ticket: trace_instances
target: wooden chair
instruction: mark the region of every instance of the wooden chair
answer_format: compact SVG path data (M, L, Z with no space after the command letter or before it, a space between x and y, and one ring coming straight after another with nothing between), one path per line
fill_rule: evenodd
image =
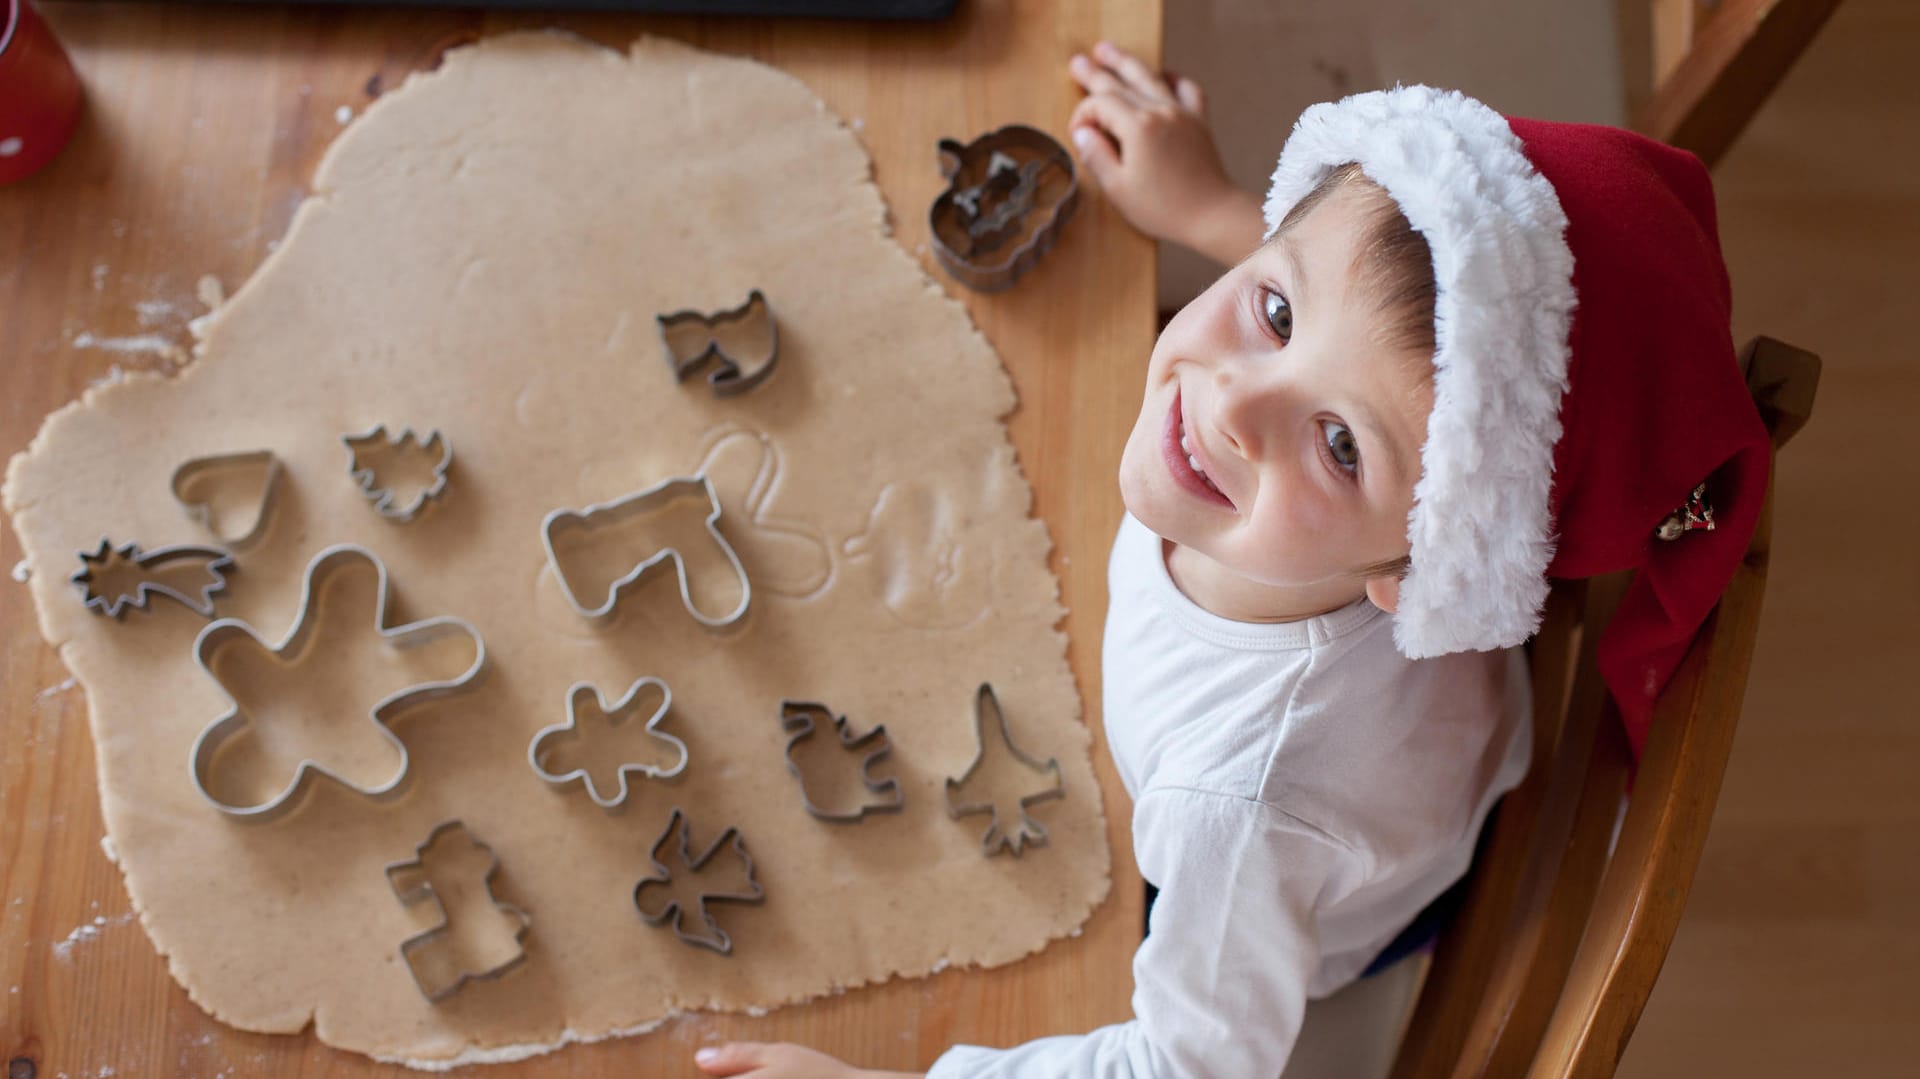
M1630 750L1594 664L1594 644L1624 589L1624 578L1556 587L1533 645L1535 745L1530 777L1499 806L1459 915L1440 941L1392 1072L1395 1079L1480 1076L1589 1077L1611 1076L1654 984L1679 921L1715 804L1743 697L1765 586L1773 494L1771 489L1745 560L1662 697L1629 795ZM1817 356L1762 337L1743 353L1747 381L1778 449L1805 423L1820 372Z

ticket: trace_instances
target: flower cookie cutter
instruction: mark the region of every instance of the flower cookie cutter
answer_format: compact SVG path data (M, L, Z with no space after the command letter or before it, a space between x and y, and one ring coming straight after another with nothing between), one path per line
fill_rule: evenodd
M675 569L681 600L688 613L703 626L716 630L730 627L744 618L752 599L751 584L739 557L718 527L723 508L709 478L703 473L688 477L675 477L611 502L591 505L582 510L558 509L547 514L542 524L542 540L548 562L571 608L583 618L601 623L612 618L622 593L657 569L670 563ZM585 531L655 512L663 505L696 493L705 497L710 507L704 526L740 582L741 596L734 609L717 617L700 611L693 598L685 559L677 547L667 546L652 552L607 586L603 599L589 607L570 579L555 544L556 533L569 530Z
M929 207L929 239L937 260L958 282L977 291L992 292L1007 289L1050 250L1078 203L1078 184L1073 158L1052 136L1026 125L1007 125L964 144L952 139L941 139L937 149L940 170L950 183Z
M658 678L644 677L634 681L619 700L610 705L595 685L579 681L568 688L566 701L567 720L563 723L541 728L529 743L528 760L534 771L542 780L556 787L564 787L577 780L583 783L591 800L604 809L615 809L623 805L629 795L628 774L635 773L649 778L666 780L679 777L688 765L688 747L682 739L658 728L671 709L672 697L670 686ZM662 694L661 702L644 724L646 733L675 747L678 752L678 761L667 769L634 762L621 763L616 771L617 788L611 797L603 797L588 769L582 766L563 773L553 773L545 765L552 738L567 732L578 733L579 710L582 702L590 699L610 724L618 725L640 710L633 706L639 691L645 686L657 686Z
M499 857L490 845L473 836L459 818L439 823L416 848L413 859L386 864L384 871L390 885L404 907L430 902L440 907L440 919L437 924L403 941L398 950L421 993L431 1003L438 1004L451 997L471 982L496 980L523 964L527 957L524 940L531 927L531 916L522 908L500 901L493 893L493 881L502 866ZM452 934L450 913L425 872L425 855L443 834L454 830L465 833L473 847L485 853L490 863L481 878L488 899L496 909L514 918L519 923L514 939L521 946L516 955L497 965L477 972L463 971L455 980L437 989L431 987L422 979L414 958L414 953ZM416 882L409 886L402 881L410 878Z

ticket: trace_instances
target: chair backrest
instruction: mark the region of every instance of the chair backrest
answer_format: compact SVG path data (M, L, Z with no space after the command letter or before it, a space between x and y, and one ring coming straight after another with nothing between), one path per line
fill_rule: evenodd
M1746 558L1660 700L1636 776L1620 724L1594 662L1595 642L1624 590L1625 576L1558 586L1532 645L1535 738L1532 771L1498 808L1458 916L1441 940L1392 1072L1395 1079L1485 1076L1611 1076L1651 990L1678 924L1712 814L1740 710L1764 591L1771 523L1771 490ZM1749 385L1778 449L1809 417L1820 368L1817 356L1762 337L1742 354Z

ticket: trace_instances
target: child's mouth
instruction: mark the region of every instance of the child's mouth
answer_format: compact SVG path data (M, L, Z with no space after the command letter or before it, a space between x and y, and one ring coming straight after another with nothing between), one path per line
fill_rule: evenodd
M1232 509L1233 504L1206 474L1186 432L1180 393L1176 390L1176 395L1168 416L1163 443L1163 456L1176 483L1184 489L1202 499Z

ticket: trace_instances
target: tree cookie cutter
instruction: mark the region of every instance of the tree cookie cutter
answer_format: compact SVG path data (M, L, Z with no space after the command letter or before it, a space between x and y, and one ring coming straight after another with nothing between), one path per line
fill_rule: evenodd
M1077 177L1072 157L1053 137L1025 125L1008 125L965 144L943 138L937 148L940 170L950 183L929 207L929 238L935 256L948 273L967 287L988 293L1008 288L1051 248L1078 203Z
M445 492L453 453L450 443L438 430L430 430L423 441L411 428L402 428L397 434L389 435L383 423L360 435L345 435L340 438L348 451L348 474L380 515L397 523L410 523L431 502L439 500ZM391 489L378 486L374 470L360 463L361 448L383 442L391 449L402 450L414 445L423 453L438 453L431 483L405 505L397 505Z
M672 697L670 687L658 678L644 677L635 681L618 701L609 705L596 686L584 681L573 684L566 693L567 720L563 723L541 728L529 743L528 759L535 773L544 781L556 787L564 787L577 780L583 783L591 800L604 809L616 809L626 801L629 793L628 774L635 773L654 779L673 779L683 774L688 762L687 744L677 736L658 729L671 707ZM624 722L636 710L633 705L639 690L648 685L659 687L664 698L645 723L645 730L651 736L674 746L678 752L678 762L665 769L639 763L622 763L617 770L617 789L612 798L603 798L587 768L583 767L556 774L546 768L544 742L564 732L578 732L579 707L582 701L591 698L600 712L614 725Z
M707 904L718 901L757 904L764 900L765 892L753 875L753 862L737 829L730 826L703 852L696 857L691 854L691 826L682 809L675 807L666 827L648 852L656 872L636 883L633 899L637 911L647 924L656 926L671 920L671 930L684 942L728 955L732 952L732 939L719 925ZM641 901L648 884L663 885L672 882L672 870L660 859L660 852L675 836L677 831L679 863L691 874L698 875L723 847L729 847L743 868L747 889L736 892L700 892L697 897L697 914L707 933L689 932L686 927L687 913L676 899L669 902L657 912L649 913Z
M80 589L83 607L119 621L127 608L146 609L150 597L157 595L172 599L208 619L214 616L214 597L227 587L226 572L234 567L234 558L224 550L207 546L179 545L143 552L137 543L131 542L116 546L104 535L95 551L77 550L82 567L69 576L69 580ZM165 583L145 578L138 581L131 595L123 591L108 595L96 591L96 573L110 562L132 563L145 574L169 565L197 560L203 562L209 581L198 589L197 597Z
M523 964L528 956L523 943L530 929L531 917L524 909L498 900L493 891L493 881L500 868L500 859L492 847L468 832L460 819L451 819L438 824L416 848L414 859L386 864L384 872L394 892L404 906L411 907L424 902L433 902L440 907L440 922L403 941L398 951L423 996L431 1003L438 1004L450 998L471 982L496 980ZM414 953L451 934L450 915L424 870L425 854L443 834L457 829L467 835L470 843L487 855L490 863L481 880L494 907L514 917L519 924L514 941L522 946L515 956L496 966L477 972L464 971L451 983L436 990L423 981L413 959ZM417 882L410 887L403 884L402 877L417 874Z
M727 629L745 616L752 598L751 583L734 549L719 529L722 505L708 477L703 473L688 477L675 477L612 502L590 505L583 510L557 509L547 514L542 524L542 541L549 564L571 608L582 617L599 623L612 618L621 595L652 571L670 562L674 566L683 606L696 621L710 629ZM734 609L716 618L700 611L693 599L685 560L677 547L663 547L640 561L629 571L611 582L602 601L589 608L570 581L553 542L557 530L585 530L653 512L657 508L696 491L703 493L711 508L704 525L740 582L742 596Z
M1026 845L1043 846L1047 839L1046 828L1026 811L1036 803L1064 797L1064 786L1058 759L1050 758L1043 762L1022 751L1012 740L1003 711L990 684L982 682L975 696L977 752L963 775L946 779L946 796L949 815L954 819L977 814L991 814L989 825L981 837L982 852L989 858L1004 848L1018 858ZM999 740L1010 755L1027 768L1050 778L1051 785L1018 799L1019 817L1016 828L1009 830L1003 827L998 806L993 802L957 802L954 795L973 778L985 758L989 725L997 728Z
M283 472L279 458L270 450L261 449L203 456L190 459L177 466L170 480L170 491L189 517L234 551L243 551L254 544L263 533L275 504ZM251 526L238 536L223 536L218 532L209 502L195 499L189 493L203 478L220 472L250 466L260 466L264 471L261 501Z
M655 320L665 350L667 362L677 381L682 381L711 360L713 367L706 380L715 396L734 396L745 393L762 383L773 373L779 354L777 323L770 305L760 289L753 288L745 302L738 307L710 314L690 309L655 315ZM764 355L751 357L732 355L714 333L721 327L764 320L767 336ZM695 348L688 345L681 332L682 326L704 331Z
M787 700L781 703L781 728L790 735L784 748L788 769L800 783L803 805L809 814L821 820L846 823L858 822L871 813L898 813L903 807L904 795L896 777L875 780L870 773L872 766L890 755L892 747L884 725L877 725L864 734L854 736L845 715L836 715L824 705L816 702ZM800 743L812 737L823 721L830 721L842 748L851 752L870 746L860 762L861 783L871 793L882 796L887 800L864 805L851 812L833 812L816 803L809 793L806 778L792 753Z
M484 640L472 622L452 616L440 616L396 626L387 624L391 592L387 567L376 554L358 545L342 544L323 549L308 564L300 598L287 636L277 645L266 645L251 625L237 618L222 618L201 630L192 648L194 661L228 699L229 710L200 731L190 752L190 773L195 789L207 803L230 817L261 822L276 819L293 808L317 774L378 802L399 797L411 770L407 746L388 726L402 713L420 704L448 697L472 686L484 669L488 658ZM453 679L415 684L388 695L369 708L368 720L397 751L401 760L392 780L372 788L359 787L309 757L297 763L294 776L280 792L258 805L234 805L221 801L206 783L221 746L251 723L213 669L213 658L228 642L244 637L267 649L277 658L300 655L308 645L318 606L317 597L334 574L356 562L370 562L377 571L375 629L382 641L398 647L411 647L452 636L466 636L474 642L475 656L468 668Z

